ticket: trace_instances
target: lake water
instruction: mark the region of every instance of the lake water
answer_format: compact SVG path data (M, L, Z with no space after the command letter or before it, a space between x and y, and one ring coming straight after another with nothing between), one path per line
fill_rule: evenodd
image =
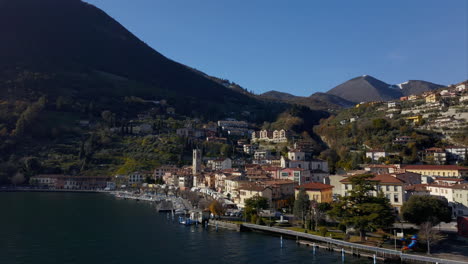
M127 200L117 200L112 195L101 194L48 193L0 193L0 263L42 263L46 264L57 263L63 264L88 263L201 263L205 264L222 263L342 263L340 255L321 250L314 256L310 247L298 246L291 240L284 240L284 247L280 248L280 241L278 237L249 232L245 233L219 229L183 226L168 220L166 214L156 212L152 204ZM345 263L366 263L367 259L357 259L347 255Z

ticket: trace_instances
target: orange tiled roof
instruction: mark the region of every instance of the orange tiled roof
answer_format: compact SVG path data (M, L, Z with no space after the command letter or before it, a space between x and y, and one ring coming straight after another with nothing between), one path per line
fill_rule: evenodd
M303 188L306 190L324 190L333 188L334 186L317 182L312 182L304 184L296 187L296 189L300 189Z

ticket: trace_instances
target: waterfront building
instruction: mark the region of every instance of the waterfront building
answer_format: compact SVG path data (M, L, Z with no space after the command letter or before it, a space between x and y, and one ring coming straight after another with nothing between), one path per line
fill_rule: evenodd
M251 185L246 185L239 188L239 196L235 201L239 207L244 208L245 206L245 201L256 196L258 196L266 198L270 207L271 207L272 203L272 191L271 187L266 187L261 185L255 184L249 184Z
M111 177L107 176L74 176L58 174L52 175L40 175L34 176L30 178L30 184L42 187L52 188L55 189L86 190L105 189L109 181L111 181Z
M311 182L309 183L303 184L295 187L295 198L296 196L296 199L298 194L301 189L304 189L308 195L310 200L312 201L316 201L318 203L324 203L322 202L331 203L333 200L333 186L328 184L325 184L317 182Z
M393 207L398 211L403 204L405 198L404 192L406 184L405 182L391 175L387 174L382 174L378 175L374 175L370 180L376 183L376 190L372 191L372 195L376 196L378 191L381 191L390 202ZM342 196L348 196L350 191L353 190L354 187L350 179L355 176L350 176L340 181L342 185L341 189L342 191Z

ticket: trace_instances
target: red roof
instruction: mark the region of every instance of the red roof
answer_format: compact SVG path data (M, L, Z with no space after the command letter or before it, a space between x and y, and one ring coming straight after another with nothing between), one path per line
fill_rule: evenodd
M408 170L468 170L468 168L456 165L407 165L403 167L403 169Z
M373 181L378 181L382 184L388 183L399 184L404 184L405 182L395 177L390 174L378 174L380 175L376 175L373 177L369 179ZM355 176L354 175L340 181L340 182L347 183L351 182L350 179Z
M303 188L306 190L321 190L332 189L334 186L317 182L310 182L296 187L296 189L300 189Z
M450 178L438 177L434 178L437 180L448 181L458 181L456 182L460 181L460 182L465 180L458 178Z

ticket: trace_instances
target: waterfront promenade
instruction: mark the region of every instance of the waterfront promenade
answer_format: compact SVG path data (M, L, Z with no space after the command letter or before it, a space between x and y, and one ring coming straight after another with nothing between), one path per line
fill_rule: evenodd
M381 259L389 259L415 263L416 262L447 264L466 264L466 261L460 261L444 259L426 256L410 254L405 254L400 251L352 243L340 240L315 235L286 229L278 228L246 223L242 224L243 229L247 228L253 231L259 231L296 238L297 240L302 239L311 241L315 241L319 243L325 243L331 250L340 251L343 249L346 253L357 254L365 253L373 255Z

